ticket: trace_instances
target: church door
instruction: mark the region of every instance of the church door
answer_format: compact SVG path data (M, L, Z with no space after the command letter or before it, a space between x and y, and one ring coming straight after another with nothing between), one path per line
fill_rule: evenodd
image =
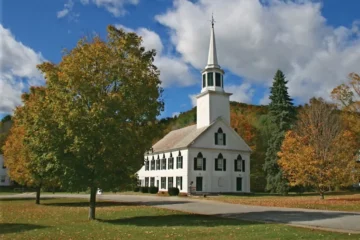
M200 192L204 190L202 189L203 187L203 178L201 177L196 177L196 191L200 191Z
M242 178L241 177L237 177L236 182L236 191L242 191Z

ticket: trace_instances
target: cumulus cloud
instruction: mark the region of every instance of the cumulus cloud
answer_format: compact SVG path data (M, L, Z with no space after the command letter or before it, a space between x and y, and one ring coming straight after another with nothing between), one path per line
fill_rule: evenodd
M251 103L252 98L254 93L254 89L252 87L250 83L244 83L240 85L225 85L225 92L233 93L232 94L230 97L230 101L242 102L247 103Z
M215 27L219 63L222 67L251 82L265 86L271 86L272 78L277 69L281 69L289 81L289 94L303 103L313 96L321 96L328 99L331 89L343 82L349 72L359 71L360 64L360 40L359 21L355 21L350 27L334 27L329 25L321 12L322 4L308 0L296 1L262 0L202 0L198 1L178 0L174 2L173 7L163 14L156 16L158 22L170 29L171 41L184 61L199 69L205 67L210 31L209 19L213 11L217 21ZM262 101L266 102L266 95Z
M160 70L160 79L164 88L172 86L189 86L197 83L196 78L191 74L189 65L187 64L180 58L169 55L164 52L164 47L162 42L158 34L148 29L144 28L139 28L135 30L124 26L119 24L114 27L125 29L123 30L130 32L135 32L142 37L143 41L142 45L148 50L152 49L156 50L157 54L155 58L154 63Z
M40 72L37 70L36 65L44 61L44 59L41 54L36 52L15 39L11 32L0 24L0 37L1 41L0 62L0 113L9 113L13 111L16 106L21 104L21 99L20 97L22 93L27 90L29 85L40 85L44 84L44 80Z
M73 8L74 4L72 0L69 0L68 2L64 4L64 9L57 12L57 18L62 18L69 14Z

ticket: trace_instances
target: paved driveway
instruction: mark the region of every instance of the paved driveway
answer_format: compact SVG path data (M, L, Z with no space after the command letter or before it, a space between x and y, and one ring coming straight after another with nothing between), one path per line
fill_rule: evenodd
M207 200L203 200L191 198L173 197L166 197L148 196L134 195L106 194L97 196L97 200L108 200L122 202L132 202L168 209L201 214L213 215L223 217L234 218L244 220L257 221L274 222L306 227L321 228L325 229L345 232L360 233L360 213L332 211L299 209L293 208L265 207L261 206L253 206L225 203ZM58 197L81 198L89 198L89 195L81 194L53 194L48 195L42 195L42 197ZM9 196L0 196L0 198L17 197L29 197L29 193Z

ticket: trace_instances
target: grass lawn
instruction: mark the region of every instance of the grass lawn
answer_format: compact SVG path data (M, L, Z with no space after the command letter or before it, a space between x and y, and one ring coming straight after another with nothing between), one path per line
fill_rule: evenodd
M278 224L267 224L250 222L199 215L129 204L109 202L99 202L96 212L98 221L87 221L88 203L83 200L71 199L43 199L41 205L35 205L33 199L2 199L0 203L0 212L2 216L0 220L0 239L126 239L207 239L257 239L359 239L360 235L335 233L299 228Z
M213 196L209 196L203 199L220 201L229 203L240 204L263 206L287 207L292 208L298 208L315 209L326 210L349 211L360 212L360 193L337 193L326 195L324 200L321 200L318 195L312 194L296 195L282 196L263 195L259 194L242 196L228 195Z

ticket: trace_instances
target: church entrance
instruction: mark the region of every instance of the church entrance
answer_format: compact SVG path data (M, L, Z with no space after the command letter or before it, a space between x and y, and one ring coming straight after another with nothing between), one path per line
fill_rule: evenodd
M242 191L242 178L241 177L237 177L236 182L236 191Z
M203 177L196 177L196 191L200 191L199 192L203 191Z

